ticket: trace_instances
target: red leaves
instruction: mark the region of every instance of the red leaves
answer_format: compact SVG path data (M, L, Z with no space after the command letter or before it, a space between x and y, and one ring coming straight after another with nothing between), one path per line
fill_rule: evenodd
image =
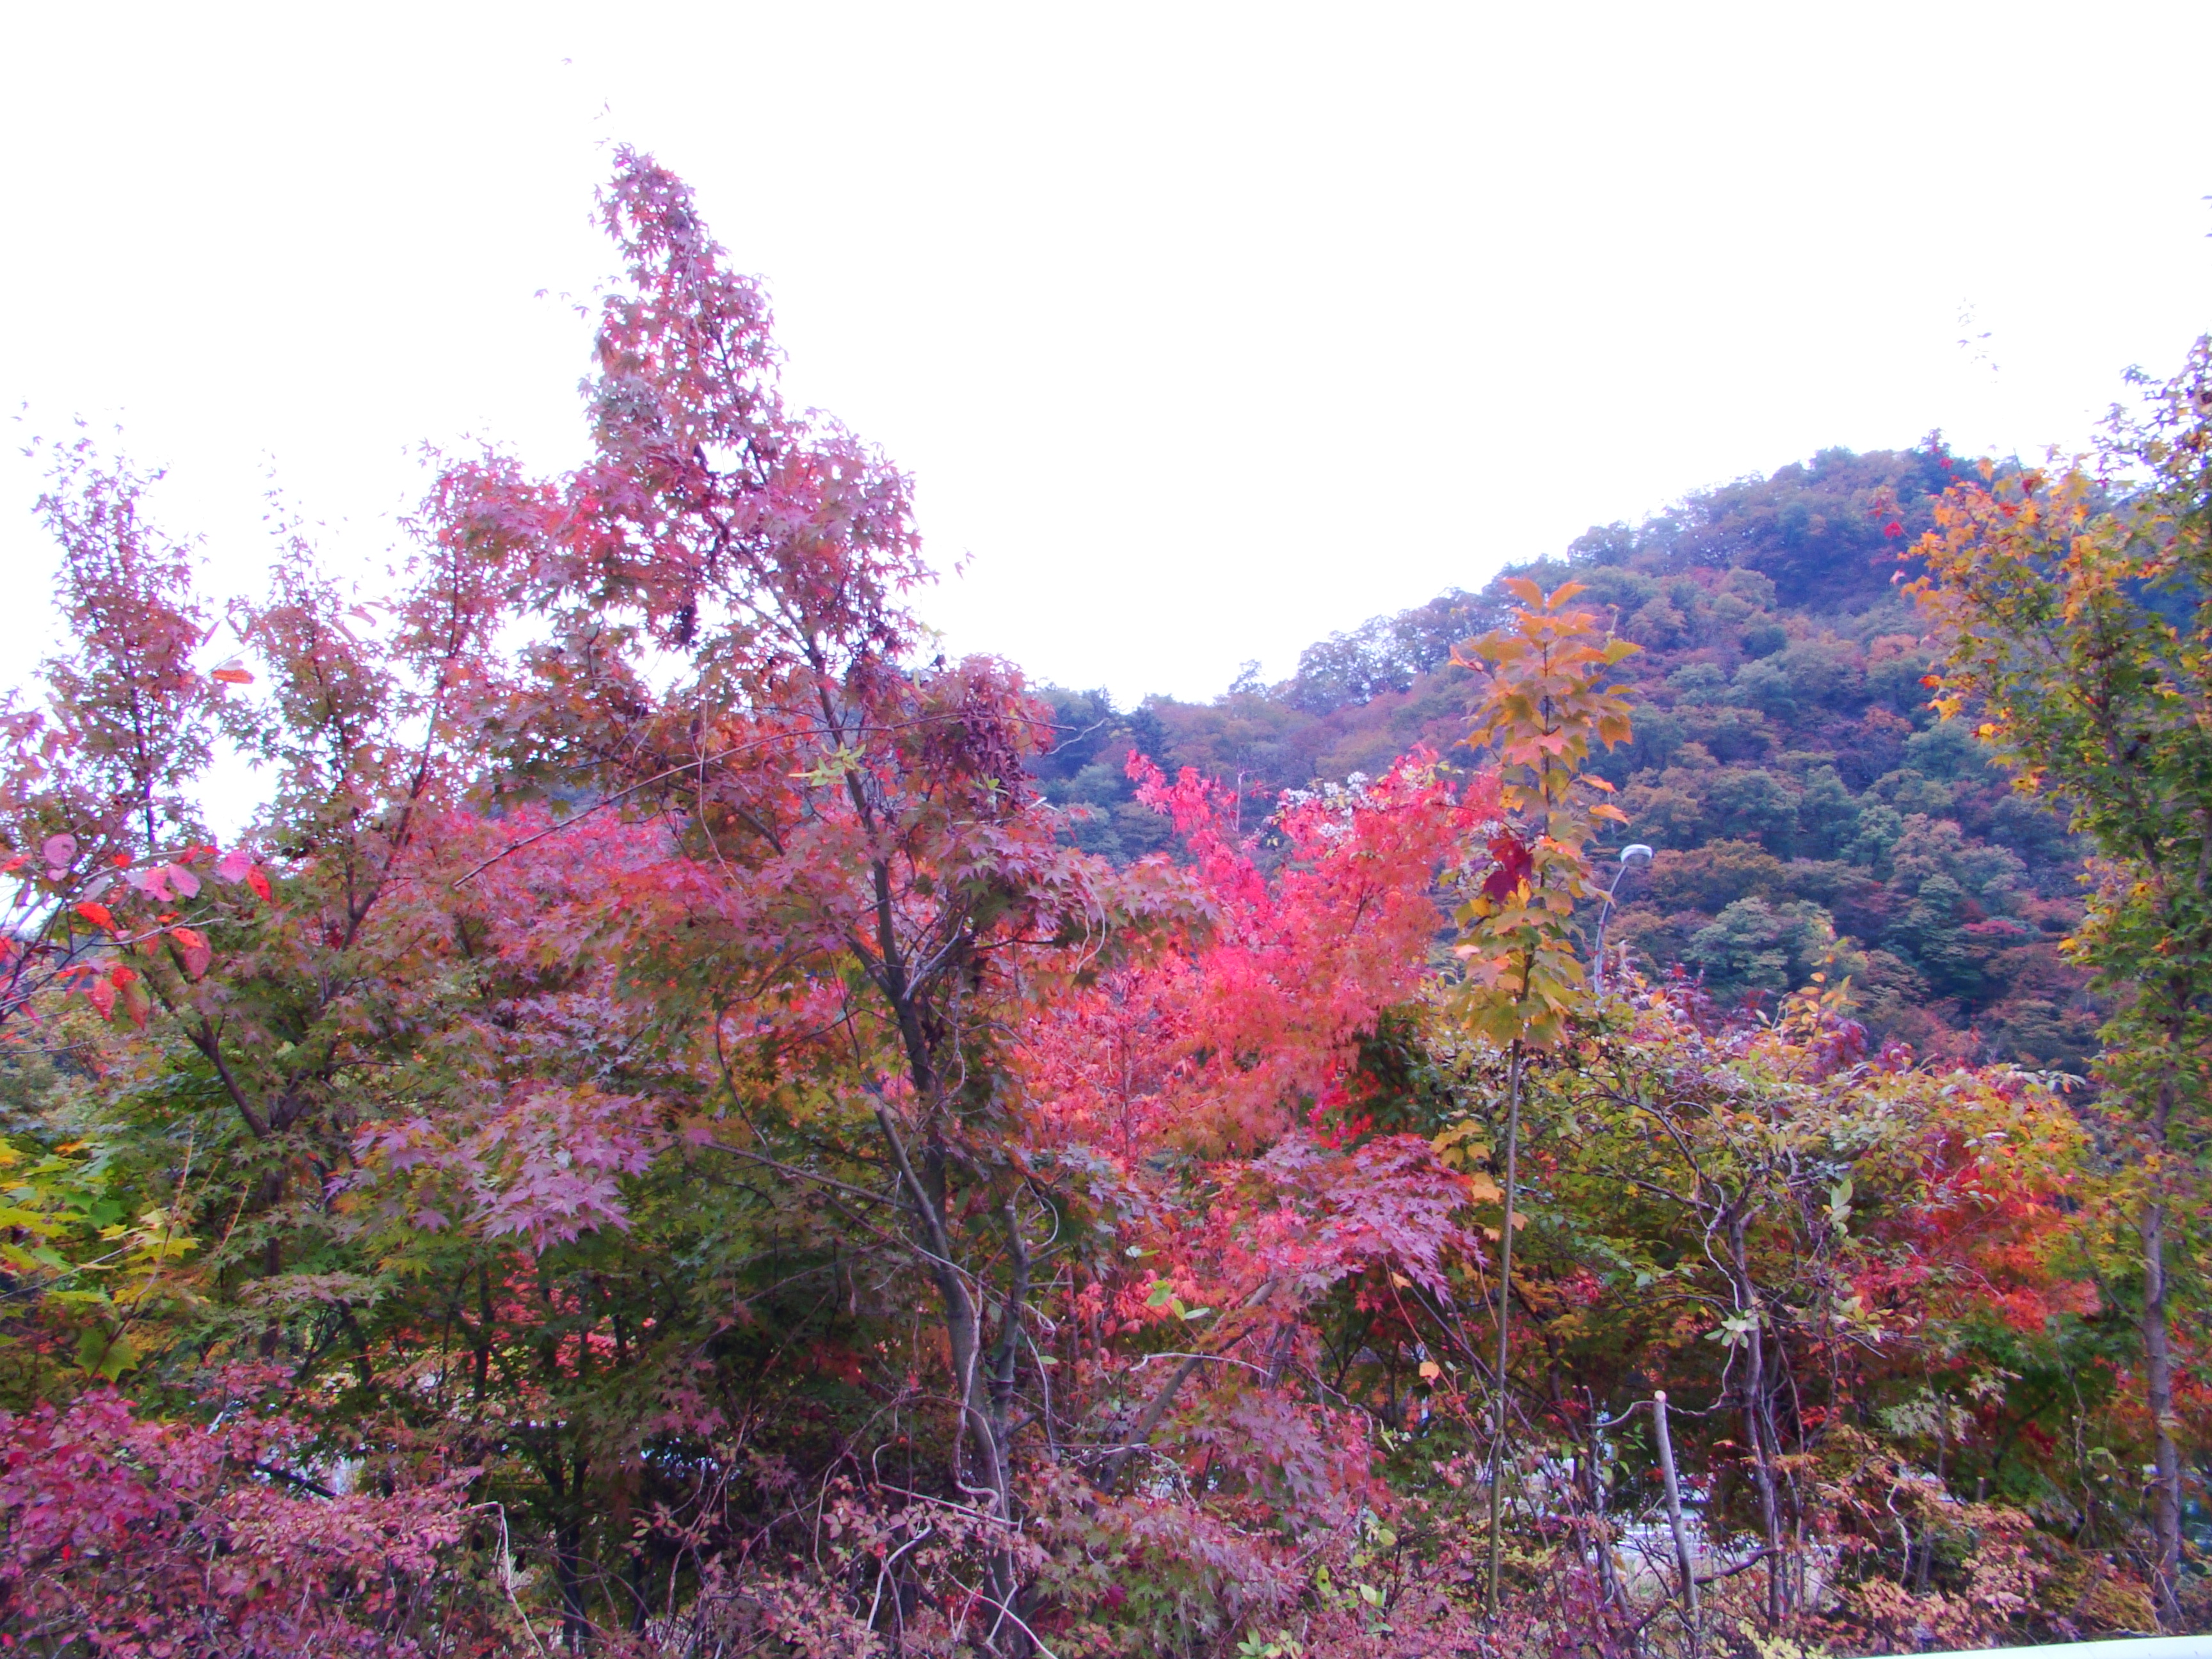
M1493 903L1504 904L1527 882L1533 869L1533 853L1529 845L1508 829L1492 836L1487 845L1494 866L1480 884L1483 895Z
M396 1586L436 1574L441 1552L460 1537L467 1497L461 1477L336 1497L317 1492L312 1479L273 1480L262 1472L300 1468L310 1437L287 1421L233 1408L211 1425L141 1420L119 1395L96 1389L60 1408L50 1404L0 1417L0 1586L15 1629L67 1630L100 1653L145 1655L194 1649L214 1626L220 1650L245 1656L386 1650L387 1626L405 1593Z
M169 935L181 951L187 975L196 980L203 976L212 962L212 952L204 935L191 927L174 927L169 929Z
M1162 1066L1160 1110L1193 1146L1265 1144L1303 1118L1311 1101L1344 1098L1360 1033L1372 1030L1381 1010L1411 998L1425 970L1427 941L1439 923L1432 892L1437 874L1493 799L1486 779L1462 796L1431 773L1432 757L1416 750L1382 778L1358 790L1287 796L1269 825L1286 856L1271 880L1236 832L1239 804L1231 792L1188 770L1172 784L1142 756L1129 761L1142 802L1172 817L1194 859L1187 876L1194 904L1211 921L1202 935L1121 989L1121 1015L1151 1023L1146 1046ZM1040 1042L1082 1041L1069 1004L1040 1030Z
M126 965L118 963L110 970L109 980L119 994L125 1011L135 1026L142 1030L145 1028L150 1011L150 1002L140 975Z
M1883 526L1882 533L1886 538L1897 538L1903 535L1903 527L1901 523L1896 520L1891 520Z
M120 933L114 917L106 906L96 902L86 901L72 906L73 912L93 925L110 933Z
M103 1019L112 1019L118 1003L137 1028L144 1029L152 1006L141 976L125 963L115 963L103 973L86 973L78 979L75 989L84 996Z

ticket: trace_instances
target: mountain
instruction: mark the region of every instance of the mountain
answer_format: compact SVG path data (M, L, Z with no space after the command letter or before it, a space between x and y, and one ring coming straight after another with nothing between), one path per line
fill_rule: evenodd
M1639 525L1593 527L1558 556L1507 568L1549 586L1576 580L1643 650L1620 668L1636 702L1634 740L1597 761L1632 818L1622 842L1650 843L1656 856L1626 871L1610 932L1648 973L1696 975L1722 1003L1769 1000L1819 973L1849 977L1857 1014L1876 1042L1905 1042L1925 1058L2005 1059L2040 1069L2082 1072L2102 1013L2057 947L2078 917L2081 848L2059 819L2013 792L1965 723L1936 721L1921 684L1935 657L1902 582L1913 573L1898 556L1927 526L1954 463L1935 437L1916 449L1863 453L1833 448L1771 474L1693 494ZM1263 687L1249 674L1209 704L1155 697L1122 712L1103 693L1047 690L1064 738L1036 769L1053 800L1089 809L1074 834L1085 846L1125 860L1167 845L1168 827L1133 799L1123 765L1129 748L1237 784L1258 824L1282 790L1378 773L1416 742L1451 758L1467 727L1474 677L1450 662L1453 646L1499 623L1510 603L1497 580L1333 635L1306 648L1289 680Z

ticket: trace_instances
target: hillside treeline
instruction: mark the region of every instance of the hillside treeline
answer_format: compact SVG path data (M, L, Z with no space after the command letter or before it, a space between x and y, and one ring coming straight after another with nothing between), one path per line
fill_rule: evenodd
M1036 768L1052 799L1085 811L1074 836L1086 848L1123 861L1166 847L1169 830L1135 802L1122 760L1131 747L1242 788L1260 818L1281 791L1380 773L1417 742L1469 764L1463 739L1480 676L1452 663L1453 648L1497 625L1510 611L1503 580L1575 581L1641 653L1620 665L1635 706L1635 738L1592 764L1619 787L1630 821L1610 838L1658 849L1624 874L1615 930L1648 974L1687 974L1723 1005L1766 1004L1824 974L1851 979L1854 1012L1880 1044L1901 1041L1929 1058L1990 1059L2086 1076L2103 1010L2057 947L2079 918L2082 848L2049 803L2019 795L1966 724L1936 720L1924 681L1941 653L1901 583L1918 573L1909 552L1954 476L1952 459L1934 438L1920 450L1859 454L1832 450L1771 476L1693 495L1639 526L1594 527L1559 557L1510 568L1480 592L1455 592L1308 647L1292 678L1271 686L1243 684L1207 705L1152 697L1125 714L1102 694L1048 690L1063 740Z

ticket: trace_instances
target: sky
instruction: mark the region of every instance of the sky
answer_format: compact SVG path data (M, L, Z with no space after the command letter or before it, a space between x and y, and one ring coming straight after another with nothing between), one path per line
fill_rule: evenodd
M67 7L0 4L0 403L25 439L85 420L142 463L167 467L156 511L200 544L212 592L259 586L271 481L373 595L424 481L422 447L495 442L548 471L580 459L589 299L614 270L589 214L615 143L646 148L690 181L720 240L774 295L791 400L831 412L915 476L921 525L945 581L921 603L955 650L993 651L1063 685L1210 697L1250 661L1285 677L1304 644L1705 487L1838 446L1900 447L1941 426L1958 450L2025 455L2084 444L2130 364L2167 374L2212 319L2212 138L2201 118L2212 5L854 5ZM0 450L0 573L13 596L15 679L25 671L52 556L31 514L37 468Z

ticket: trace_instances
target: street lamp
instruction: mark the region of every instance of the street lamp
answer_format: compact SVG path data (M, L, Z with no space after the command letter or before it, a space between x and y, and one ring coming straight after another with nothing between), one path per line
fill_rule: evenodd
M1595 994L1601 999L1604 994L1603 980L1606 928L1620 883L1632 859L1639 858L1649 860L1654 855L1652 848L1641 842L1623 847L1619 855L1619 866L1606 895L1598 922L1593 981Z

